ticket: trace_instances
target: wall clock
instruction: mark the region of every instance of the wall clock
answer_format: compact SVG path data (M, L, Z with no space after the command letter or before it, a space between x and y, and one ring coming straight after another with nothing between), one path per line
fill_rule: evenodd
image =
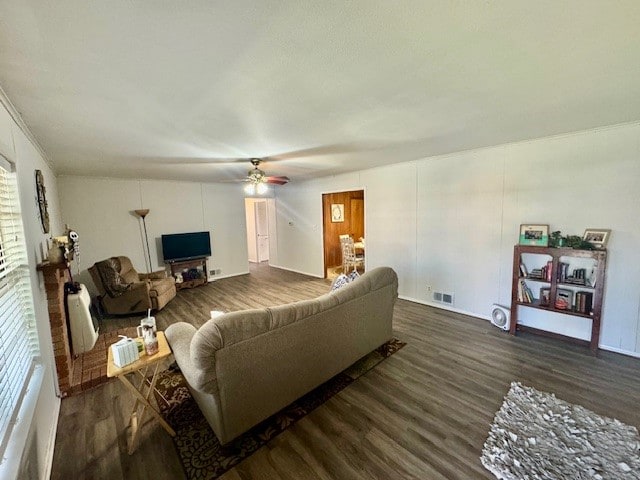
M46 189L44 185L44 179L41 170L36 170L35 173L36 183L37 199L39 210L39 215L41 223L42 228L44 233L49 233L50 225L48 210L48 206L46 198Z

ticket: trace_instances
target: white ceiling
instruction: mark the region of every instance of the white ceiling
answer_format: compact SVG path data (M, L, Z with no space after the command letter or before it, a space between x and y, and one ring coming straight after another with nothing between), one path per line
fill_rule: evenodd
M435 155L631 121L640 120L640 0L391 1L177 0L3 0L0 4L0 84L60 174L65 174L217 181L243 177L250 163L229 161L237 158L272 157L262 168L270 175L288 175L294 181Z

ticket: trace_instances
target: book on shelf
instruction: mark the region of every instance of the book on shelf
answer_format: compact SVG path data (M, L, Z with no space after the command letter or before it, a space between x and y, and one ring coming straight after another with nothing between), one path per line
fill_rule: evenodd
M542 268L535 268L537 269L532 269L528 276L529 278L539 280L545 280L545 276Z
M578 285L587 285L586 278L586 268L577 268L573 270L572 274L564 279L564 283Z
M592 313L593 299L593 292L585 291L579 291L575 293L575 311L579 313L588 314Z
M534 303L535 298L531 290L523 279L521 279L518 285L518 301L522 303Z
M520 265L520 271L521 277L528 277L528 272L525 264L521 262Z
M547 282L551 282L551 281L553 277L553 263L551 260L547 262L545 275L546 279Z
M558 265L556 277L556 281L562 283L566 283L566 279L569 277L568 272L569 264L564 262L558 262Z

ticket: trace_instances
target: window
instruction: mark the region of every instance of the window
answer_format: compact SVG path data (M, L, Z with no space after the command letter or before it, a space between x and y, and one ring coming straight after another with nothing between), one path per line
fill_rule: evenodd
M23 226L21 217L16 175L10 162L0 155L0 454L4 453L30 380L34 370L36 358L39 354L32 295Z

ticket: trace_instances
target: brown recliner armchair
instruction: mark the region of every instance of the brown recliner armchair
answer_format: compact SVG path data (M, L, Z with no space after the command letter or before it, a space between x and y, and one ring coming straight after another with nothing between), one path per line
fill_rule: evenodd
M96 263L88 269L99 292L99 300L103 310L109 314L126 314L140 312L145 312L150 308L154 310L161 310L176 294L175 279L167 276L165 271L159 271L148 274L139 274L133 267L129 258L124 256L118 256Z

